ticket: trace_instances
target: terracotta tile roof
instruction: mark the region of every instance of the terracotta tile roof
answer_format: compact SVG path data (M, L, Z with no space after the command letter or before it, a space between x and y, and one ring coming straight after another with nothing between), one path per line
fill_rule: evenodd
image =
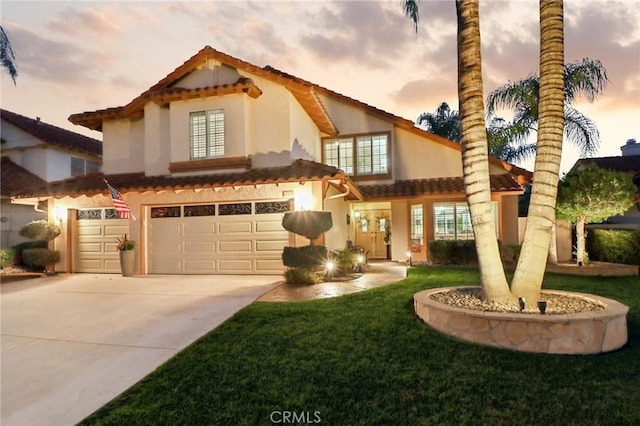
M43 142L98 157L102 157L102 142L98 140L42 122L38 119L33 119L2 109L0 111L1 119L30 134Z
M142 173L119 174L106 176L101 173L92 174L50 183L35 189L26 190L14 195L18 198L23 198L49 196L60 197L68 195L74 197L82 195L89 196L108 192L103 179L107 179L111 185L117 188L121 193L164 190L208 188L217 187L305 181L314 181L326 179L340 179L345 181L354 188L350 180L337 168L306 160L297 160L287 166L251 169L245 172L188 176L146 176Z
M640 172L640 155L634 156L618 156L591 158L579 159L574 165L571 170L575 170L581 166L589 164L595 164L602 168L623 172L638 173Z
M2 196L9 196L13 193L20 190L24 190L28 188L38 187L46 185L46 181L15 163L6 156L2 156L0 164L0 192Z
M360 189L365 199L388 199L412 197L417 197L427 195L450 194L465 194L464 182L462 177L450 177L448 178L435 178L427 179L398 181L392 184L370 185L362 185ZM522 188L518 183L513 175L507 173L499 175L490 175L491 190L494 192L522 192Z

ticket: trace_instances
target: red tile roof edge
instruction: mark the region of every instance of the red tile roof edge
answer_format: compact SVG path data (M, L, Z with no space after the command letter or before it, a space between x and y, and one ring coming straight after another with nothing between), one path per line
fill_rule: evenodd
M26 191L21 191L12 195L17 198L25 198L55 196L53 197L84 195L89 196L108 192L103 178L122 193L161 190L188 189L223 187L304 181L314 181L328 179L341 179L353 185L349 178L337 168L320 164L312 161L299 159L287 166L282 166L254 169L245 172L233 173L180 176L146 176L142 173L133 173L110 175L99 173L57 181Z
M1 119L42 141L49 144L69 149L100 158L102 157L102 142L98 140L43 122L39 118L33 119L4 109L0 109L0 115Z
M8 156L2 156L0 163L0 194L3 196L9 196L14 192L22 189L39 187L46 184L46 181L38 176L12 161Z

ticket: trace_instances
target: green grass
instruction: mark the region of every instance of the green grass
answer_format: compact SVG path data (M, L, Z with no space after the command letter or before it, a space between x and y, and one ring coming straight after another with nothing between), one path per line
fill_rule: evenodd
M425 288L479 283L478 272L471 270L436 268L416 268L400 283L338 298L305 302L279 303L254 303L180 353L136 385L85 420L82 424L142 425L268 425L273 411L310 412L311 421L317 411L323 425L429 425L446 424L495 425L591 425L640 425L640 282L637 277L621 278L597 278L551 275L546 278L544 287L592 293L615 299L629 306L628 324L630 332L629 343L619 351L603 355L567 356L522 353L472 345L437 333L414 316L412 294Z

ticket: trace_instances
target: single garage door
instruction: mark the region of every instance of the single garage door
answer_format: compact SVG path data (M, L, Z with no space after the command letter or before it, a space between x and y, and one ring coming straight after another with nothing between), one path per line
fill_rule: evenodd
M117 238L129 233L129 220L120 218L113 208L96 208L77 211L75 231L75 259L73 271L78 272L101 273L120 273L119 257L116 248Z
M281 225L283 214L290 209L290 201L267 201L257 202L220 203L203 205L182 205L149 207L148 250L149 272L160 274L281 274L284 269L281 256L284 247L289 245L289 233Z

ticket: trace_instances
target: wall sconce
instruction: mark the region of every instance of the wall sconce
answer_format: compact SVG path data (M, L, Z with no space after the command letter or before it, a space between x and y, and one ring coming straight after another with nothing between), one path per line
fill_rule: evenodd
M361 212L357 210L355 211L354 212L354 216L356 220L361 218Z
M67 214L67 210L61 206L57 206L54 208L54 212L55 220L61 224L62 224L63 221Z

